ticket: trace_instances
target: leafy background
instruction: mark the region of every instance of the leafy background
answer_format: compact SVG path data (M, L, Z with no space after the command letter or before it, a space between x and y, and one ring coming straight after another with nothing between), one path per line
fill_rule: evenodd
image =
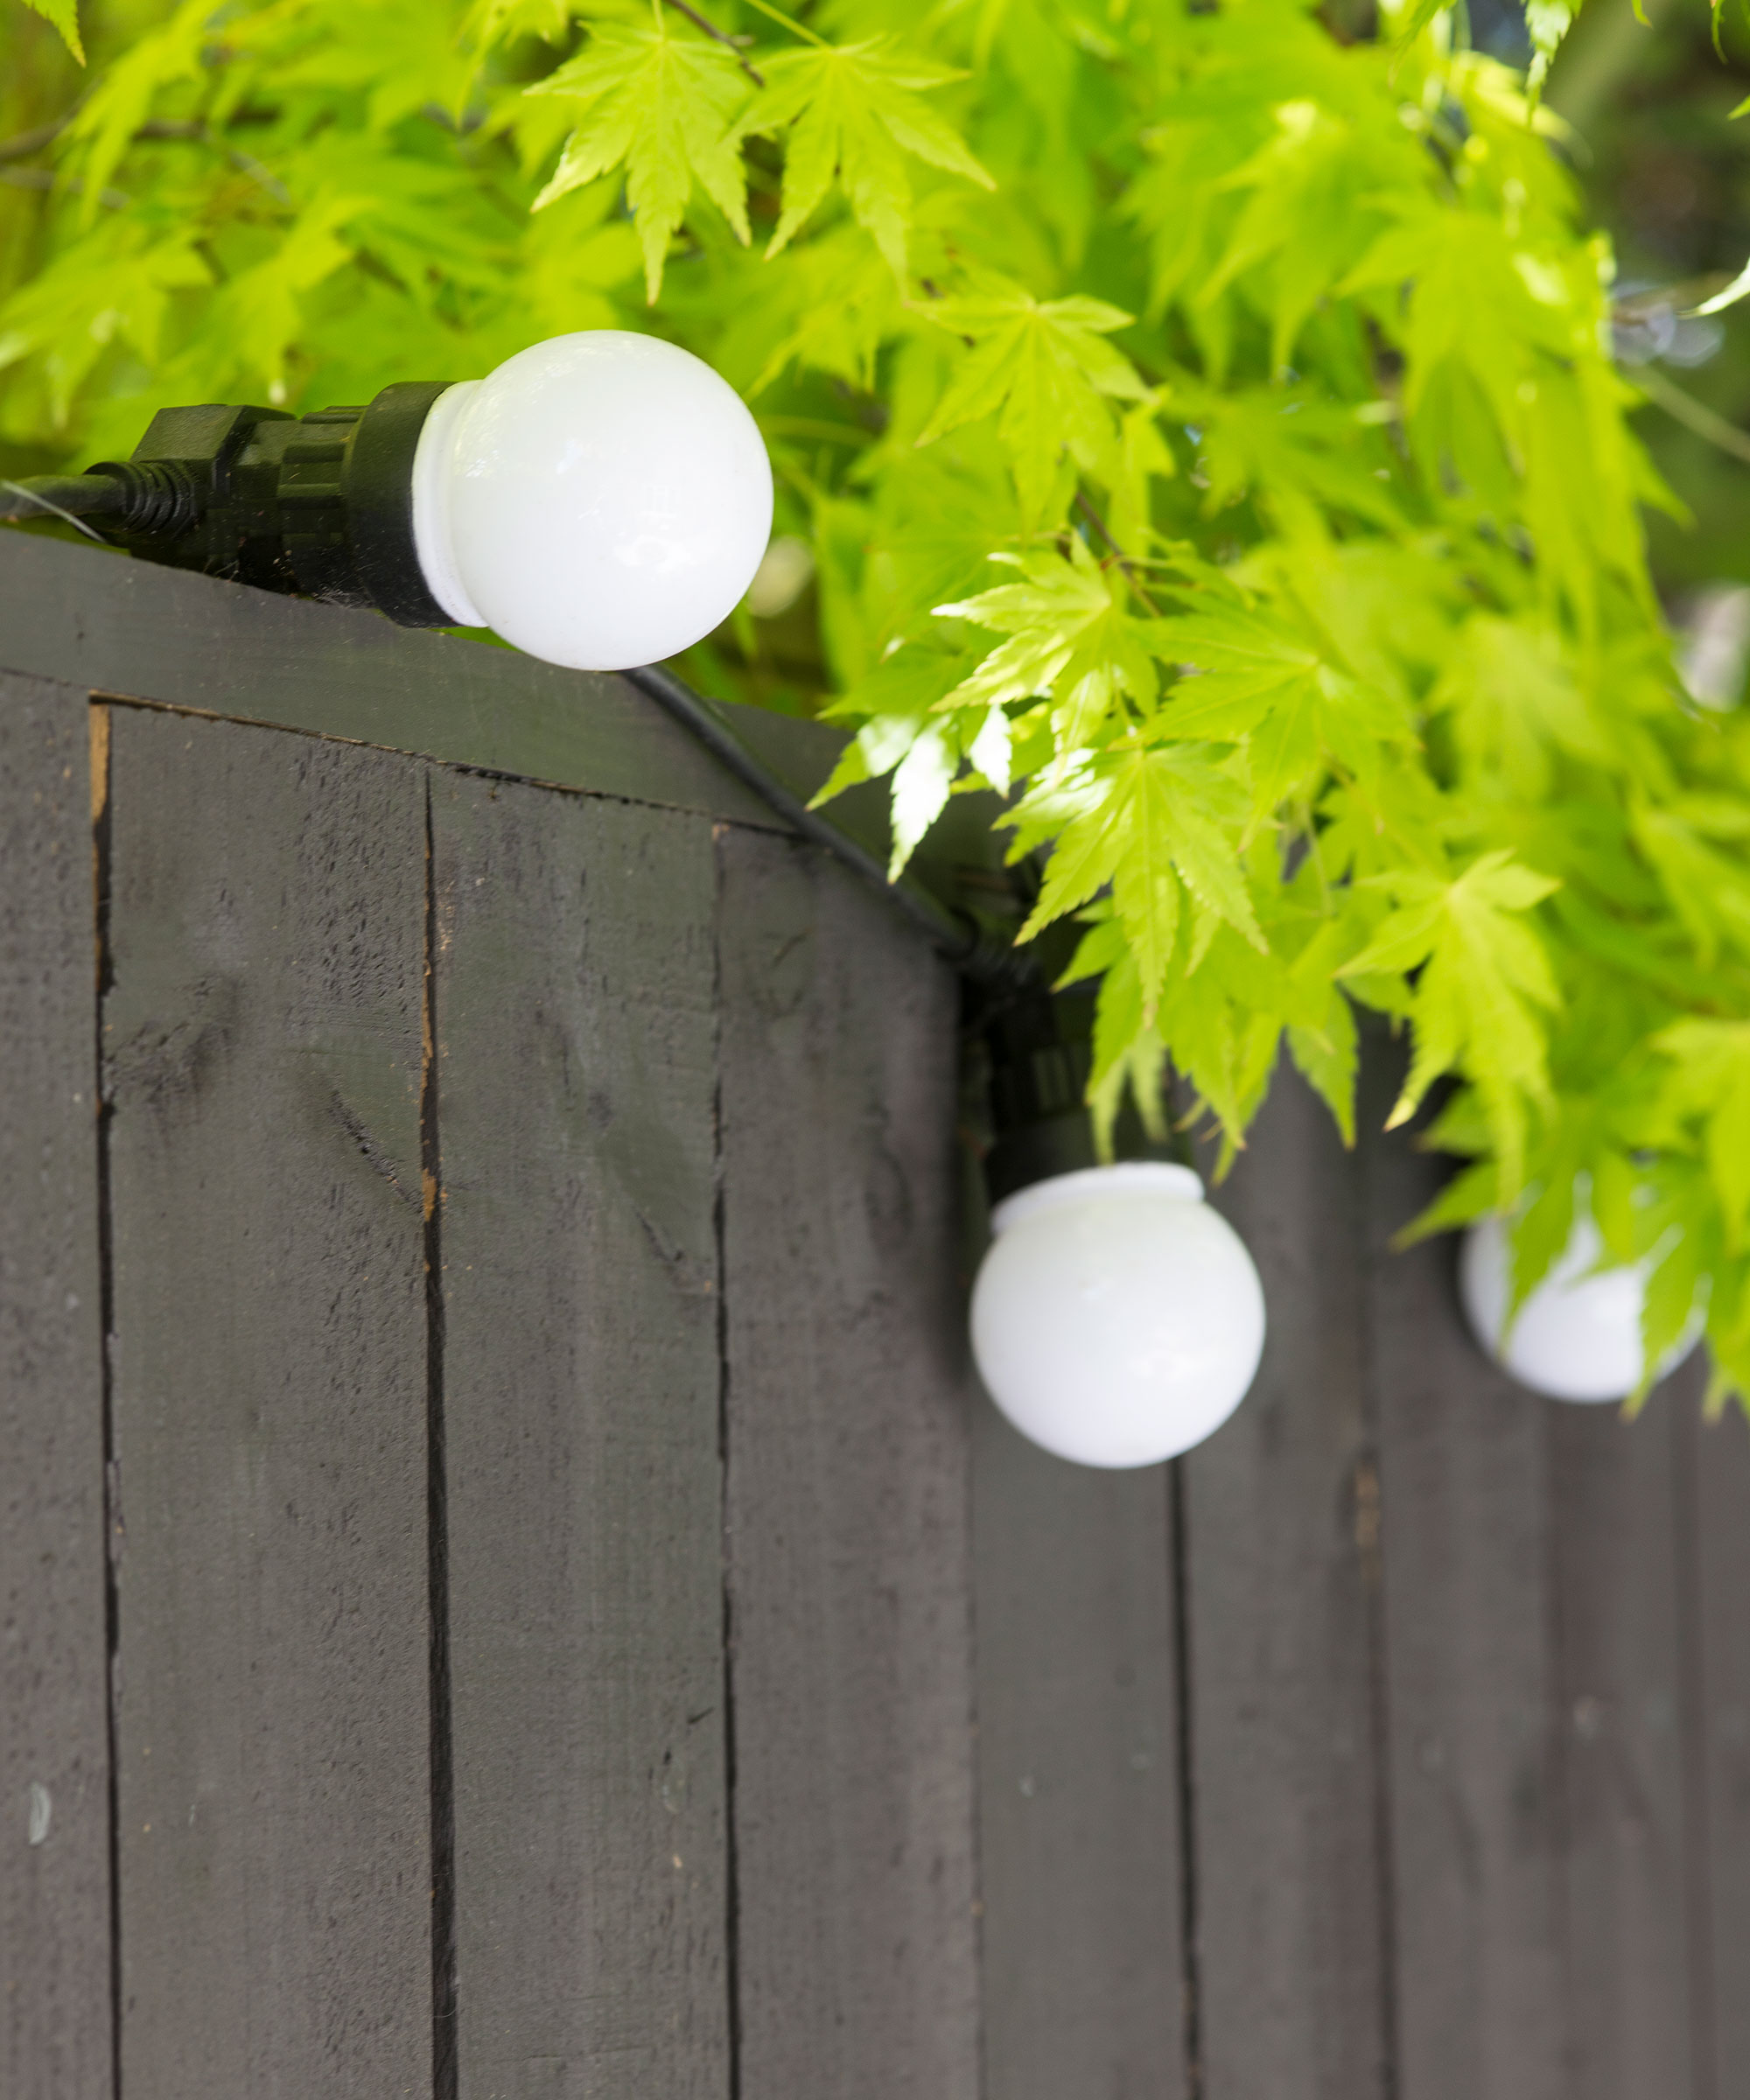
M1316 12L1284 0L812 0L793 17L763 0L101 0L0 13L0 472L126 453L153 408L178 400L259 398L296 407L368 398L391 376L476 376L531 340L575 327L654 329L704 355L754 402L779 477L778 542L745 606L682 667L704 688L844 720L858 732L838 780L891 774L899 862L957 791L997 789L1018 851L1045 857L1021 939L1074 921L1073 979L1099 979L1093 1100L1110 1116L1127 1085L1152 1104L1169 1057L1232 1151L1286 1049L1352 1136L1358 1008L1389 1015L1413 1046L1399 1122L1449 1080L1432 1139L1468 1162L1418 1230L1511 1211L1521 1289L1541 1276L1587 1201L1613 1259L1650 1256L1649 1361L1705 1302L1719 1401L1750 1390L1750 723L1742 705L1750 566L1738 310L1694 316L1750 253L1750 196L1731 34L1671 0L1644 26L1620 0L1596 0L1534 96L1567 9L1488 6L1376 18L1357 0Z

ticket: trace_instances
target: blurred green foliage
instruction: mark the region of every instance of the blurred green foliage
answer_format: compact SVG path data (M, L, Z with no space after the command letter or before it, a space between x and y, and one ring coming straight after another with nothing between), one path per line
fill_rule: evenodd
M1586 1199L1614 1259L1650 1258L1649 1359L1706 1297L1720 1397L1750 1380L1750 714L1696 701L1676 676L1643 521L1684 514L1630 426L1638 414L1718 539L1661 537L1670 584L1740 574L1733 474L1641 407L1632 377L1730 446L1737 360L1672 368L1712 335L1668 290L1674 272L1728 278L1746 256L1730 87L1676 146L1634 63L1564 51L1540 111L1513 64L1469 46L1451 14L1323 19L1287 0L811 0L794 18L765 0L192 0L99 4L83 16L90 75L22 8L0 14L0 438L8 467L125 451L160 403L250 396L304 406L367 398L391 377L472 377L529 341L570 328L651 327L704 354L754 402L779 477L779 545L743 611L685 666L699 682L780 706L827 709L857 732L836 783L891 773L899 862L956 791L994 788L1044 878L1020 937L1066 919L1082 929L1072 975L1099 979L1093 1101L1105 1117L1130 1086L1152 1115L1169 1057L1235 1148L1286 1049L1352 1134L1358 1005L1391 1016L1414 1046L1398 1121L1451 1077L1435 1139L1470 1160L1423 1228L1511 1211L1522 1288L1544 1273ZM1645 172L1678 146L1715 186L1717 217L1680 235ZM1577 173L1620 216L1646 297L1631 304ZM1648 36L1688 82L1704 76L1676 16Z
M1717 49L1706 11L1677 0L1651 0L1645 25L1628 9L1597 4L1581 20L1551 79L1550 101L1576 128L1575 156L1594 216L1611 230L1621 279L1628 286L1682 288L1737 269L1750 252L1750 122L1732 121L1732 112L1750 94L1750 25L1736 10L1721 10ZM1699 437L1655 407L1637 417L1638 427L1690 515L1653 518L1649 532L1654 571L1669 597L1722 578L1750 582L1750 507L1746 463ZM1665 367L1676 382L1735 427L1750 430L1750 308L1739 306L1721 315L1715 348L1693 365L1686 360L1707 351L1707 336L1684 346L1681 363Z

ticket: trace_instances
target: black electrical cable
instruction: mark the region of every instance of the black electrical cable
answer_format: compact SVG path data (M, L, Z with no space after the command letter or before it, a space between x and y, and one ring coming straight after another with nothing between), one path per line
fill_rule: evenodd
M879 891L931 939L940 953L969 976L993 989L1018 990L1038 982L1039 969L1032 956L987 933L969 915L954 911L913 881L892 881L878 858L812 808L753 757L714 707L663 667L654 665L628 669L620 675L662 706L731 772L802 836L829 852L867 884Z
M75 518L90 515L119 514L127 506L128 491L120 480L106 474L34 476L18 481L0 480L0 520L23 520L53 515Z
M830 854L906 916L960 971L987 990L1000 993L1026 992L1042 985L1035 958L907 878L892 880L878 858L814 810L746 748L718 710L661 665L632 668L622 675L662 707L794 830ZM213 500L201 478L202 461L137 459L80 475L46 475L15 481L0 479L0 522L56 516L78 525L84 517L102 517L110 532L128 535L136 552L151 555L155 540L169 543L199 527ZM365 597L405 625L435 625L442 617L436 606L403 606L377 576ZM421 414L441 388L404 386L386 389L363 419L398 406L401 396L417 396ZM346 538L356 566L360 522L348 514ZM253 411L172 412L227 418L226 430ZM410 448L391 478L397 489L409 479ZM328 420L343 416L361 423L361 411L328 411ZM290 587L313 587L300 569ZM410 534L403 531L408 561L415 561ZM416 436L419 416L401 418ZM239 573L234 549L224 572ZM245 581L269 580L245 573ZM269 437L286 435L270 426Z

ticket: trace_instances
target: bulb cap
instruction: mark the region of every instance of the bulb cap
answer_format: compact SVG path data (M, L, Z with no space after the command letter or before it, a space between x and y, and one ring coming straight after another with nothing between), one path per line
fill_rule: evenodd
M993 1239L1031 1216L1085 1198L1173 1197L1194 1202L1203 1200L1204 1184L1193 1169L1177 1163L1134 1160L1065 1172L1038 1180L1013 1193L995 1206L990 1218Z

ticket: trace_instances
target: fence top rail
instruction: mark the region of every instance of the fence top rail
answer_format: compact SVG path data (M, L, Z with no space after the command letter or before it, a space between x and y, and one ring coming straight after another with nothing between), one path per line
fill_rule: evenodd
M687 810L726 821L783 830L782 820L649 699L617 675L571 671L440 634L398 627L374 613L295 599L36 535L0 531L0 668L83 685L105 696L354 742L570 790ZM723 717L752 753L805 799L823 784L848 739L826 725L720 702ZM850 790L832 805L835 822L885 859L888 843L886 788L874 782ZM962 822L920 859L987 861L990 850L961 811Z

